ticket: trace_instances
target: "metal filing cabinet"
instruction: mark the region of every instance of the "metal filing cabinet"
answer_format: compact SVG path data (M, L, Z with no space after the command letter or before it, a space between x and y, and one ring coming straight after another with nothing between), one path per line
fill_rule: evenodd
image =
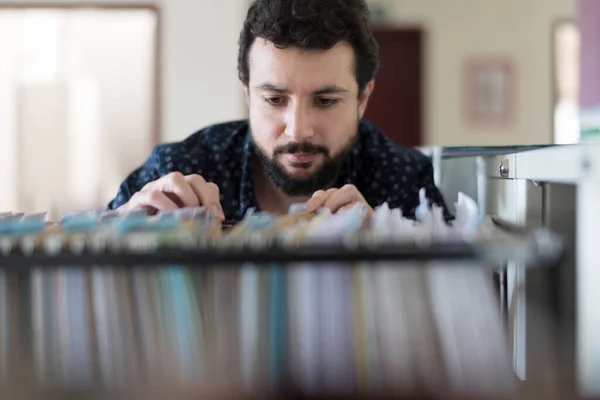
M523 264L509 263L505 267L508 336L512 346L515 372L520 379L542 384L546 387L573 380L574 284L574 264L572 255L568 257L559 268L549 269L528 268ZM516 179L519 175L516 154L484 157L482 172L485 176L483 187L478 188L485 193L485 213L511 223L526 227L546 226L574 242L574 218L575 190L573 185L540 182L524 179Z
M441 180L437 183L448 201L456 199L456 191L466 186L469 196L476 198L482 212L519 225L534 226L542 224L563 237L566 255L559 266L540 270L528 269L524 265L510 264L505 266L506 293L499 298L507 300L509 306L505 307L508 335L512 345L517 376L529 382L540 383L547 389L572 384L583 395L598 396L600 392L600 315L597 308L600 303L600 258L598 254L598 233L600 229L600 161L600 145L587 143L573 146L543 146L535 148L443 148L440 162Z

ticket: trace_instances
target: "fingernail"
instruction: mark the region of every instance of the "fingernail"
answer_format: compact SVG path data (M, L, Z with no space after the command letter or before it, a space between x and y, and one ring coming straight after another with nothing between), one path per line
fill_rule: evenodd
M221 207L214 205L209 208L211 214L216 217L223 220L225 219L224 213Z

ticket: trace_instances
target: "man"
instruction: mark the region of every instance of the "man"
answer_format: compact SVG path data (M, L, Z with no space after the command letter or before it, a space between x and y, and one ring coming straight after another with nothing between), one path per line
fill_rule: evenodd
M124 211L143 209L152 211L191 206L206 206L222 219L241 219L249 208L268 212L286 213L292 203L306 203L310 211L325 207L334 212L360 202L369 211L386 202L393 208L401 208L405 216L414 216L419 189L426 188L428 199L445 208L444 200L434 185L431 161L418 151L395 145L375 127L362 119L373 89L378 65L378 47L369 27L369 12L364 0L256 0L250 7L239 40L238 71L249 109L249 120L219 124L201 130L181 142L157 146L144 164L124 181L109 208Z

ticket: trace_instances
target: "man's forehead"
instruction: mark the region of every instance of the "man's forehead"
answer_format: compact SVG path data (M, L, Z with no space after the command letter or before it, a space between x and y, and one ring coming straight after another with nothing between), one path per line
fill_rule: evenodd
M290 89L307 90L313 91L326 86L336 86L351 90L356 83L355 79L354 54L351 46L343 41L329 50L308 50L291 47L284 49L278 49L273 43L260 38L255 41L250 52L249 62L251 86L261 85L267 83L278 86L284 86Z

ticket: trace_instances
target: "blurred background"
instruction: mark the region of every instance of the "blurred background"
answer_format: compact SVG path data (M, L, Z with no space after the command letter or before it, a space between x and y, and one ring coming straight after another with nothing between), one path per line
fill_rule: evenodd
M115 194L119 183L146 158L153 146L161 142L176 141L211 123L247 117L236 69L237 40L250 0L92 0L32 1L0 0L0 211L49 212L57 216L73 210L104 207ZM414 146L473 146L572 143L580 141L584 119L587 127L594 126L600 64L599 0L369 0L375 34L381 48L381 67L374 96L366 116L399 143Z

